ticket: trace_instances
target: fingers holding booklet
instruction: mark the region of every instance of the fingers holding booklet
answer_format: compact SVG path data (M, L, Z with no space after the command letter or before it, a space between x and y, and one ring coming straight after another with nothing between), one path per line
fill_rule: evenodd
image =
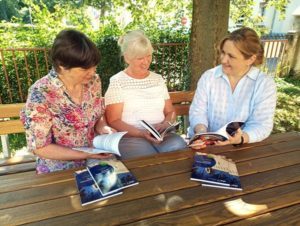
M163 141L164 137L169 133L177 130L180 124L180 122L176 122L172 123L168 122L169 125L167 127L163 128L158 128L158 129L153 125L152 125L144 120L141 120L140 122L141 124L151 135L153 137L159 141Z
M204 148L208 145L212 145L217 144L221 142L227 141L228 139L238 133L239 129L242 129L244 125L244 122L240 122L237 121L228 123L215 132L209 132L197 133L191 138L189 142L189 146L195 149L199 149Z

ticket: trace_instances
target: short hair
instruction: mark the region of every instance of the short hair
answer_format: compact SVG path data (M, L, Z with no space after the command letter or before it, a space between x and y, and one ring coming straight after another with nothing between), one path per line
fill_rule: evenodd
M122 55L126 55L131 59L144 56L149 53L152 54L153 52L153 48L151 43L147 36L145 35L143 31L137 30L133 30L135 31L131 31L120 37L118 41L118 45L120 46Z
M236 48L238 48L240 52L241 52L245 59L249 59L251 56L256 55L256 59L254 63L252 63L256 66L262 64L264 59L264 49L259 37L256 32L252 29L247 27L243 27L234 31L228 35L221 41L220 46L220 50L222 50L225 42L229 40L233 42Z
M50 58L53 66L56 71L60 71L59 67L61 66L67 69L70 69L76 67L80 67L86 69L90 68L97 65L100 61L100 53L95 44L83 33L73 29L65 29L60 32L56 37L50 51Z

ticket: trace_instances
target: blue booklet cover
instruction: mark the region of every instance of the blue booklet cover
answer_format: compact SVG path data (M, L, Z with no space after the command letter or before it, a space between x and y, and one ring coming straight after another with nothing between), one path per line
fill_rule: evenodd
M242 190L241 184L236 165L232 160L228 159L224 156L196 152L194 158L193 168L192 169L191 180L205 182L201 185L205 186L218 187L222 188L238 190Z
M99 160L101 161L93 164L95 165L89 165L87 168L99 189L100 189L102 195L105 196L125 188L131 186L138 184L138 182L134 176L121 161L114 158L108 158L110 159Z
M75 172L75 179L77 187L80 197L82 206L111 197L117 195L122 194L122 192L117 192L107 196L103 196L100 191L98 187L95 183L93 179L87 169L83 169L85 170L80 170Z

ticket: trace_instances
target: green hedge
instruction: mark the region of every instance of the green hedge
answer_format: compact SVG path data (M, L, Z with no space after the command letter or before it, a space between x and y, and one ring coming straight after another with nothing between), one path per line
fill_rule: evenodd
M44 52L43 51L27 52L25 58L24 52L18 51L2 51L5 61L5 66L9 81L8 84L4 68L3 61L0 61L0 66L3 70L0 70L0 86L1 94L0 96L2 103L14 103L25 102L28 88L39 78L47 74L47 73L51 67L50 61L47 69ZM188 45L158 46L154 44L155 50L153 56L153 61L150 69L161 74L165 78L170 91L183 90L188 90L189 87L190 77L188 65ZM97 69L97 72L101 77L103 88L103 93L105 92L108 86L110 77L126 67L122 58L117 43L117 37L112 35L108 36L100 36L95 42L101 53L101 61ZM182 34L179 39L176 33L172 36L163 33L154 39L172 43L178 41L188 41L188 34L183 39ZM26 64L29 69L26 69Z

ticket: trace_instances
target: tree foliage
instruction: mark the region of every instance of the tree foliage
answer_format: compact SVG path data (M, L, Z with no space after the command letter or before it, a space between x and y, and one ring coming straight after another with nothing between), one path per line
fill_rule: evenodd
M22 23L31 23L35 26L41 26L42 22L49 29L53 28L55 31L65 26L74 26L78 28L82 23L85 26L91 23L84 23L85 20L89 21L91 19L87 13L87 8L91 6L100 12L98 19L101 27L104 27L111 23L118 27L117 30L125 31L133 29L153 30L153 28L162 30L165 29L180 29L181 25L181 18L185 17L191 20L192 12L192 0L186 0L175 1L171 0L76 0L0 0L0 19L7 22ZM260 26L263 19L260 15L254 15L254 0L230 0L230 17L233 22L260 30L261 33L267 33L266 29ZM280 12L281 18L284 18L286 7L290 0L267 0L263 2L267 8L272 6ZM94 31L88 27L84 30ZM191 30L187 27L188 32Z
M253 28L261 34L265 34L269 32L269 30L263 26L261 26L262 23L264 18L260 15L254 13L254 6L256 1L252 0L231 0L230 3L230 17L232 21L236 24L239 24L243 26L247 26ZM275 7L276 10L279 11L280 19L285 19L286 7L290 1L291 0L266 0L262 2L261 1L262 6L266 8Z
M19 17L19 11L21 8L19 4L19 0L1 0L0 3L0 21L5 20L5 21L9 21L13 18L11 17Z

